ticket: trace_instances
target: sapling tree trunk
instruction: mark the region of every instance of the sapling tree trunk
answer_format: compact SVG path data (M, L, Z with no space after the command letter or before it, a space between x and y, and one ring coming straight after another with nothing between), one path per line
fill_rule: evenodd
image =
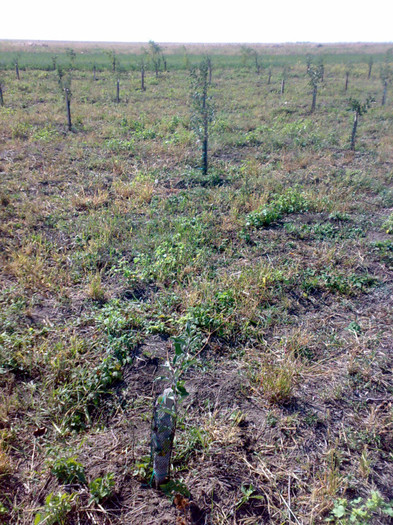
M356 110L354 113L354 118L351 136L351 141L350 148L353 152L355 149L355 140L357 129L358 124L359 114Z
M372 78L371 77L372 70L373 64L373 59L371 56L368 62L368 79Z
M71 95L70 91L67 87L65 88L64 89L65 97L67 116L68 130L71 131L72 129L71 113L70 104L70 95Z
M314 112L316 107L317 89L318 89L316 84L315 86L314 84L313 89L312 98L311 113L313 113Z
M256 52L255 55L255 60L256 74L259 75L260 73L260 69L261 71L260 65L258 60L258 56Z
M96 81L97 81L96 71L96 67L94 64L93 69L93 80Z
M141 66L141 90L144 91L146 90L145 83L145 68L143 63Z
M4 106L4 102L3 93L2 85L0 83L0 106L2 107Z
M202 110L201 114L203 127L202 146L202 171L205 176L208 171L208 124L207 101L207 86L206 79L204 79L204 83L202 87Z
M271 81L272 72L271 69L269 69L268 74L268 79L267 84L270 85Z
M210 57L207 57L208 73L208 81L210 85L212 82L212 63Z
M348 88L349 78L349 73L347 70L346 74L345 85L345 90L346 92Z
M386 80L384 80L383 85L383 91L381 105L384 106L386 102L386 98L387 92L388 81Z
M206 104L206 96L204 99L204 112L203 121L204 127L203 131L202 158L203 162L202 163L202 170L204 175L206 175L208 171L208 120L207 113L205 108Z
M184 398L186 398L189 394L186 389L182 377L185 372L196 363L195 357L190 354L190 350L195 344L195 336L192 336L190 325L188 322L185 328L184 336L173 339L174 352L173 356L169 356L162 368L165 374L156 379L169 381L171 386L165 389L161 395L157 397L154 407L151 437L151 456L153 463L153 479L157 488L169 479L170 471L170 463L176 429L176 424L178 412L178 407Z
M176 398L175 393L172 388L167 388L157 399L155 404L152 424L151 447L151 451L153 463L153 476L156 489L169 479L172 449L173 449L173 443L176 427Z
M16 61L15 64L15 69L16 77L19 81L20 80L19 67L18 61Z
M121 80L117 79L116 90L116 102L119 103L120 103L120 81Z
M281 85L280 94L283 95L285 91L285 78L282 78Z
M322 82L324 69L323 64L324 63L314 64L310 56L307 61L307 73L310 79L310 84L312 87L312 98L311 113L315 112L316 105L316 101L318 88L318 84Z

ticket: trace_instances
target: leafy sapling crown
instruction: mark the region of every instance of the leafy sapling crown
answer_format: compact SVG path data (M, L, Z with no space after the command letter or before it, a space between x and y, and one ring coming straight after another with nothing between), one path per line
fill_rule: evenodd
M184 386L184 382L181 378L187 370L197 362L191 351L194 346L195 348L196 338L192 332L191 325L187 322L185 329L185 334L181 337L176 337L172 339L174 354L172 358L168 358L163 367L165 371L164 375L159 378L168 381L176 397L176 400L182 401L182 400L189 395Z
M162 57L162 49L160 45L151 40L149 42L149 54L157 79L158 77L159 71L161 67Z
M66 50L66 54L70 61L70 68L71 70L74 69L76 55L75 51L71 48L67 48Z
M373 102L375 101L374 97L370 96L366 97L366 101L362 103L362 102L357 99L351 97L348 101L348 110L357 113L359 117L360 116L364 115L368 110Z
M350 149L353 150L355 149L355 141L359 117L363 115L367 112L374 100L373 96L368 96L365 102L362 102L357 99L351 97L348 101L348 110L354 112L354 119L350 143Z

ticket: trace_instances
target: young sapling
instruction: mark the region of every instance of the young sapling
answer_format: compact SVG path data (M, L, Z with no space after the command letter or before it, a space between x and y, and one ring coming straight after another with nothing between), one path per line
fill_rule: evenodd
M208 94L209 83L208 80L208 63L205 57L198 66L191 69L191 90L192 110L191 123L195 133L202 144L202 171L205 176L208 171L208 152L209 130L209 125L213 119L213 107L211 99Z
M315 65L309 60L307 66L307 73L309 77L309 81L312 88L312 102L310 110L312 114L315 111L318 86L322 81L323 77L323 65L322 63Z
M362 103L358 100L353 98L349 99L349 105L348 110L353 112L354 118L351 136L350 144L350 148L353 152L355 149L355 141L359 119L359 117L365 114L368 110L371 104L375 100L371 97L367 97L366 102Z

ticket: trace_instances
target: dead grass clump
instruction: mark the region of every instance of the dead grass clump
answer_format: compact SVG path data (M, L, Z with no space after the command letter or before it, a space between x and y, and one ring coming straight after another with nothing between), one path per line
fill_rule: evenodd
M3 477L4 477L12 473L12 465L11 460L6 451L6 449L3 436L1 430L0 433L0 482Z
M229 414L220 414L218 410L210 413L202 425L203 430L206 432L210 446L219 446L222 448L239 443L240 439L239 433L240 431L239 425L243 418L240 410L236 410Z
M90 281L88 285L87 292L88 297L95 301L102 302L106 300L106 296L105 291L102 285L102 281L101 274L98 272L90 276Z
M298 364L296 360L288 358L281 362L275 362L271 359L267 360L263 363L257 380L259 384L258 389L269 402L273 404L285 405L289 403L293 397L297 383L298 373Z
M109 192L100 190L92 195L87 195L83 192L79 194L74 195L71 200L72 204L76 209L81 211L88 209L97 209L104 206L108 204L109 200Z
M123 199L130 200L139 205L149 204L152 198L154 190L154 182L147 180L136 180L130 183L121 181L117 181L113 184L113 188L117 196Z
M8 272L15 276L21 285L30 290L52 291L59 287L65 286L68 282L68 276L62 266L63 264L62 255L57 254L51 245L46 245L44 241L38 239L33 241L29 241L21 248L9 252L8 262L6 266Z
M313 505L313 518L319 518L326 514L333 506L334 499L345 493L347 485L345 476L340 471L340 464L341 460L339 451L332 447L327 453L326 461L322 467L320 472L316 477L316 483L311 495L311 501Z
M0 202L1 206L6 207L10 204L10 200L7 194L2 191L0 191Z

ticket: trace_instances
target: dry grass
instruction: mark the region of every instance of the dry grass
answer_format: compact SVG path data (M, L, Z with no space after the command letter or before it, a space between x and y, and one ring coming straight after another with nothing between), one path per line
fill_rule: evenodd
M294 395L299 375L299 362L291 358L287 358L279 362L271 360L267 360L262 363L261 368L256 379L257 384L256 388L270 403L282 405L290 402Z
M109 200L109 195L108 191L104 191L100 190L102 191L98 191L92 195L86 195L83 191L79 194L74 195L71 202L74 207L78 210L81 211L89 209L97 209L108 204Z

